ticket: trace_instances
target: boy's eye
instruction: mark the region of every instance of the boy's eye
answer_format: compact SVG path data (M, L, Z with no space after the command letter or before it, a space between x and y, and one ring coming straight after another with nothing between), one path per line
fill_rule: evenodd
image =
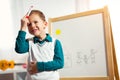
M31 23L28 23L27 25L28 27L31 26Z
M34 23L39 23L36 21L34 21Z

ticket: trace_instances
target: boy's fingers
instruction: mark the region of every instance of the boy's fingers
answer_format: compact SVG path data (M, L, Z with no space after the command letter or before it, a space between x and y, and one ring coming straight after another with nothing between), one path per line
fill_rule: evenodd
M29 18L29 16L26 16L26 18Z

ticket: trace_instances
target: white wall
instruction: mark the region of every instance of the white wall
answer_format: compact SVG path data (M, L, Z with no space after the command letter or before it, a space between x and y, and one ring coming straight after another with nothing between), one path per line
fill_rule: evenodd
M13 28L11 23L12 23L11 17L12 18L11 16L10 5L8 2L7 4L7 0L4 0L1 4L0 2L1 7L0 5L1 14L0 12L0 20L1 18L0 22L1 20L0 25L1 25L0 28L0 38L1 36L0 42L6 42L4 44L0 44L0 51L1 49L1 48L5 48L10 46L11 47L12 46L11 42L13 39L12 34L13 36ZM6 6L2 5L5 4L6 4ZM11 37L8 37L9 34ZM4 10L3 8L4 6ZM9 45L8 46L8 44L9 44Z
M109 9L111 18L111 22L112 26L113 34L115 47L117 60L119 72L120 74L120 21L119 23L120 19L120 10L119 9L120 5L120 1L118 0L114 1L110 0L108 4L109 5Z
M23 2L24 8L24 12L26 13L27 12L29 7L32 5L35 6L32 8L37 9L38 9L44 12L47 18L52 17L62 16L65 15L70 14L75 12L75 0L24 0L24 4Z

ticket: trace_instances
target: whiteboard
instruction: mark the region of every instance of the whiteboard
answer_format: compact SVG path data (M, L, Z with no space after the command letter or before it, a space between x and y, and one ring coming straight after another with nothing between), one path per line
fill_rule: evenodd
M60 40L62 44L63 50L64 51L65 65L63 69L59 70L61 78L78 78L85 77L83 78L90 77L107 77L109 76L108 61L111 61L109 60L107 61L108 54L107 53L107 46L106 46L108 42L106 44L106 38L108 39L109 37L107 38L106 33L110 35L109 32L105 31L105 22L103 12L99 11L100 10L94 11L94 10L92 11L84 12L84 16L83 13L69 15L56 18L51 18L50 21L50 27L49 31L51 35L52 36ZM109 26L108 29L109 31Z

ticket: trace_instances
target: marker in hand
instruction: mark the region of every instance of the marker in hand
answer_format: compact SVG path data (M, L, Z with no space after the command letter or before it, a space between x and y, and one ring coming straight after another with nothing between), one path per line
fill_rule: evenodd
M34 6L30 6L30 7L26 15L26 18L29 18L29 15L33 7Z

